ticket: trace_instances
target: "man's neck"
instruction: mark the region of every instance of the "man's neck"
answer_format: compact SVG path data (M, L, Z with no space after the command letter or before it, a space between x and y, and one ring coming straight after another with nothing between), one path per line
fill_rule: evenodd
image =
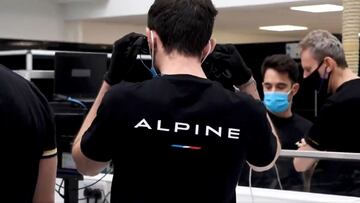
M167 55L163 55L159 60L157 64L160 71L163 75L185 74L191 75L203 78L206 78L206 76L202 69L200 60L196 57L190 57L179 54L176 52L172 52L171 54Z
M277 116L277 117L284 118L288 118L292 117L293 114L291 110L291 106L289 106L289 107L286 111L278 113L271 113L273 114Z
M333 73L331 74L334 74L333 78L330 79L332 80L328 82L332 83L330 84L330 88L331 92L335 92L337 88L341 86L344 83L351 80L359 78L356 74L351 71L351 69L347 68L343 69L339 68L335 68Z

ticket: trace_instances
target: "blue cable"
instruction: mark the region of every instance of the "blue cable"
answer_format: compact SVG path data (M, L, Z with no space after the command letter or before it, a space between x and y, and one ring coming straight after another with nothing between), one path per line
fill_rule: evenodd
M75 103L79 105L85 109L87 109L87 107L84 103L79 100L75 99L71 97L67 97L67 101Z
M153 78L158 76L158 74L155 69L154 67L149 68L144 62L141 57L141 56L140 54L140 58L139 58L144 67L150 72Z

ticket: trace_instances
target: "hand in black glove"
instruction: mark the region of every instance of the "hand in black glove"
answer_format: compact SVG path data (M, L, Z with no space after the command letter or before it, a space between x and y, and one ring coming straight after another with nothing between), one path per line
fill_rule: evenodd
M250 80L252 73L243 60L240 54L237 50L235 46L230 44L220 44L215 47L213 52L207 58L204 62L202 66L205 73L208 79L220 82L225 88L234 91L233 85L238 86L244 84Z
M149 52L147 43L146 36L144 35L132 32L114 42L111 60L110 64L109 69L105 75L104 80L110 85L114 85L118 83L123 80L132 81L142 81L151 78L151 75L148 70L144 67L137 65L136 60L137 55L141 53L146 54L143 52Z

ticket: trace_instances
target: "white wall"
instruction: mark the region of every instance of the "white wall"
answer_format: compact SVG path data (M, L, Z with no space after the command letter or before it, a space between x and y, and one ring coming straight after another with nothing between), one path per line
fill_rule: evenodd
M132 32L136 32L140 33L145 34L145 28L146 26L144 21L144 25L133 25L120 23L98 22L83 21L81 24L82 37L81 41L83 42L90 43L111 44L116 40L128 33Z
M264 34L263 35L257 34L234 33L230 33L221 31L221 29L214 29L213 36L216 39L217 43L234 43L239 44L252 43L273 42L295 41L301 40L297 37L293 37L284 35L280 35Z
M65 25L70 28L66 30L68 34L67 39L70 41L74 41L88 43L108 44L112 44L116 40L128 33L132 32L136 32L140 33L145 34L145 30L146 22L142 25L133 25L121 23L115 23L96 21L71 21ZM269 34L259 35L239 33L230 33L221 31L221 29L215 29L213 35L218 43L252 43L269 42L273 42L294 41L299 40L298 38L284 35L273 35Z
M82 20L87 19L106 18L126 16L133 15L142 15L146 14L151 5L155 1L151 0L142 1L136 0L94 0L85 4L81 2L74 2L70 4L65 5L65 15L68 20ZM218 8L238 7L245 6L265 5L268 4L294 2L305 1L307 0L243 0L213 0L214 5Z
M64 23L61 11L60 6L53 1L37 0L0 0L0 38L9 38L43 40L47 40L60 41L64 40Z
M84 2L75 2L64 4L58 4L56 0L0 0L0 38L24 39L77 42L110 44L123 35L133 31L143 33L146 25L146 15L144 18L144 23L140 25L132 25L127 23L127 15L145 13L152 1L141 2L132 0L95 0ZM279 36L278 40L269 35L263 36L242 33L236 34L224 33L219 29L214 30L214 36L219 43L237 43L260 42L297 40L287 36ZM214 3L221 7L245 5L246 4L264 4L272 2L298 1L300 0L258 0L254 1L236 0L222 1L224 0L214 0ZM115 23L102 21L91 21L88 19L99 17L113 17L116 16L124 16L124 21Z

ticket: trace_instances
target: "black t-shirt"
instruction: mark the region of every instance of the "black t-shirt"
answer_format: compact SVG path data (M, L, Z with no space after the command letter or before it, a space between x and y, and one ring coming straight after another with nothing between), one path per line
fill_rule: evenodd
M295 113L291 117L287 118L278 117L270 112L268 112L271 119L278 133L281 143L283 149L297 150L297 146L294 144L304 138L306 134L310 128L312 124L310 121L302 117ZM288 190L293 190L304 191L304 185L303 174L297 172L294 168L292 158L280 157L276 162L277 167L279 176L283 189ZM277 175L275 167L274 167L269 170L262 172L252 172L252 186L264 188L281 189L277 179ZM245 166L238 184L240 185L249 186L249 168Z
M295 113L290 117L289 118L285 118L279 117L269 112L270 117L278 133L281 142L282 148L282 149L286 149L295 150L298 148L296 144L295 143L299 141L303 138L304 138L307 133L312 125L312 122L302 117Z
M360 79L355 79L344 83L338 88L334 94L327 99L324 105L321 109L317 118L314 124L306 138L306 141L309 145L318 150L360 153L360 149L359 144L360 140L358 124L359 126L359 119L357 119L360 114ZM360 197L360 165L358 162L354 163L335 161L320 160L313 175L311 190L315 192L321 192L335 194L355 195Z
M0 125L2 141L3 145L9 145L1 147L1 154L4 158L2 160L2 174L7 174L11 173L11 176L3 175L3 183L7 185L2 193L7 195L13 202L32 202L33 195L37 180L40 159L50 157L56 155L56 150L54 128L53 118L46 99L36 87L29 82L0 64ZM11 151L8 150L10 147Z
M360 143L360 137L358 131L359 119L355 119L360 115L360 79L356 79L344 83L339 87L333 95L329 97L321 109L315 122L306 138L306 141L309 145L318 150L349 152L360 152L359 141Z
M266 119L266 111L261 103L246 95L237 95L223 88L219 83L189 75L165 75L140 83L131 83L123 82L111 88L105 96L94 121L83 137L81 144L82 152L91 159L98 161L113 161L114 171L114 176L112 184L112 202L200 202L229 202L235 195L235 189L241 167L245 160L254 165L259 166L268 165L274 158L277 144Z

